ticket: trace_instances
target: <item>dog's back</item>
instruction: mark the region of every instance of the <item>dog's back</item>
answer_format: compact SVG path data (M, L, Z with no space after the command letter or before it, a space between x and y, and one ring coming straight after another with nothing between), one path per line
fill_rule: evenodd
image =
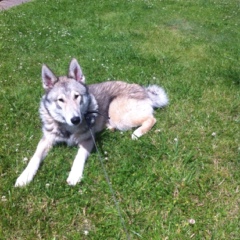
M105 82L96 84L92 84L88 86L89 90L90 93L93 94L97 101L99 106L99 112L103 113L104 114L108 114L108 109L111 103L118 98L134 99L138 100L142 100L147 98L148 97L147 93L144 88L137 84L129 84L125 82L119 81L109 81Z

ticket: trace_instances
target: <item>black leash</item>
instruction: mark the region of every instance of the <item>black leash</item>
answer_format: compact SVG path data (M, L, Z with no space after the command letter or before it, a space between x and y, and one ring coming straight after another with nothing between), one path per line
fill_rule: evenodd
M93 133L92 130L92 125L93 125L91 117L90 117L86 115L93 114L98 114L107 118L107 119L111 119L109 117L96 111L90 111L92 112L87 112L87 114L85 114L85 119L87 123L92 139L97 152L98 156L102 169L104 173L105 178L109 186L110 191L112 195L113 200L119 216L121 223L122 226L124 230L126 237L127 240L130 240L130 236L129 236L127 228L123 217L121 211L119 204L116 197L115 191L114 191L107 172L101 155L96 144L95 138ZM95 117L97 116L94 116L94 120L95 122Z

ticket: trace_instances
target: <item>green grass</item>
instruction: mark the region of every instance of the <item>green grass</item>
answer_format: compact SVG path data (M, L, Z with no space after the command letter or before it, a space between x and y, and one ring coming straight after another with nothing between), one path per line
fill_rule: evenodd
M240 213L239 207L240 159L240 136L239 132L240 116L240 70L239 66L240 46L240 6L238 0L188 0L171 1L149 0L112 0L98 1L36 0L0 13L0 167L0 239L127 239L106 181L96 151L91 155L86 165L83 181L75 187L69 187L65 182L77 149L61 145L54 148L47 157L32 183L24 188L14 188L15 180L26 165L26 158L30 159L41 136L41 125L38 115L39 100L43 92L40 76L42 63L46 63L58 75L65 74L70 60L73 56L78 59L89 83L101 82L107 79L119 79L144 85L157 83L165 88L169 96L170 104L166 109L156 111L157 122L152 131L137 141L130 140L131 131L122 133L105 131L97 137L98 147L117 197L130 239L239 239ZM189 219L194 219L196 224L190 224ZM86 229L90 234L84 235Z

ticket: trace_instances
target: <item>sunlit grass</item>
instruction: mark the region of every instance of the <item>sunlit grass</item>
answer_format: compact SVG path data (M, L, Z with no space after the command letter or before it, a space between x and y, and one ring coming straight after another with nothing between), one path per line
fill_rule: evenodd
M150 83L162 85L169 95L170 103L167 108L156 111L157 122L152 131L137 141L130 140L131 132L115 132L105 131L97 136L97 144L117 197L130 239L238 239L239 217L239 181L240 141L239 134L240 112L239 81L240 77L239 60L239 2L234 0L200 1L160 1L156 0L108 1L82 1L50 0L40 1L36 0L0 13L0 124L1 134L0 157L0 239L126 239L126 234L120 220L107 183L96 150L90 157L86 165L83 181L76 187L70 187L65 183L77 150L63 145L57 146L49 153L32 183L25 188L14 188L15 180L30 159L41 136L41 125L38 115L39 100L43 92L41 82L41 66L44 62L58 75L66 74L67 67L71 58L75 57L79 60L88 83L100 82L109 79L120 79L145 85Z

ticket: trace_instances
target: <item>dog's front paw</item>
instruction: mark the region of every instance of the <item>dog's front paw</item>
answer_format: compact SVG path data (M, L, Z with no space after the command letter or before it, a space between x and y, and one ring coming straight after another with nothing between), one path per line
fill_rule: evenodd
M68 178L67 177L67 181L68 185L73 186L74 186L81 181L82 177L81 173L80 175L79 172L73 172L71 171Z
M26 185L30 182L31 182L34 176L34 174L30 171L28 171L27 169L23 171L21 175L17 178L15 185L15 187L22 187Z

